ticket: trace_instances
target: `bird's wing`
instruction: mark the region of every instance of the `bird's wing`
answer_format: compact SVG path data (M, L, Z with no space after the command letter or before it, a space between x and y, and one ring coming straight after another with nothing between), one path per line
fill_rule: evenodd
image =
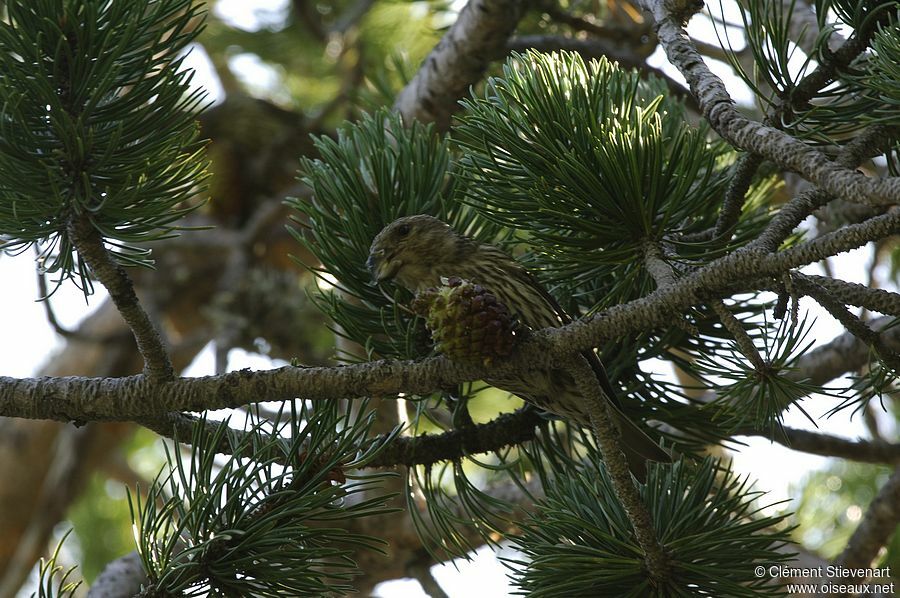
M524 267L517 267L514 274L521 282L536 290L548 306L550 306L559 319L558 326L570 324L573 320L538 280ZM618 392L614 389L602 363L596 353L592 350L581 352L582 356L586 359L594 372L604 392L612 404L621 410L622 405L618 397Z

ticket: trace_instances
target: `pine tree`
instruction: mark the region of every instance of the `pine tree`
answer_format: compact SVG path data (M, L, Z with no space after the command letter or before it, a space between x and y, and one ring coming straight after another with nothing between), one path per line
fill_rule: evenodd
M864 245L892 262L900 220L898 164L900 31L896 3L820 0L810 6L767 0L740 3L743 49L721 7L707 6L721 43L701 51L725 60L756 97L756 108L738 109L683 29L701 7L688 3L640 0L636 4L469 2L413 76L395 61L373 68L368 91L340 90L312 121L243 97L228 120L246 142L270 143L279 157L258 168L257 155L215 142L205 152L195 124L206 105L181 66L185 48L202 37L203 8L190 0L14 0L0 25L0 241L10 254L35 248L40 275L91 293L102 284L131 333L143 368L132 375L0 379L0 415L75 423L131 421L171 439L159 476L128 491L136 554L112 562L91 589L111 595L321 596L348 593L380 553L395 551L388 522L412 521L420 543L409 566L433 595L441 595L427 565L468 555L480 545L513 547L502 558L516 592L536 596L768 596L786 592L786 577L809 583L825 581L789 571L813 522L803 502L798 518L773 504L717 452L747 436L762 436L797 450L880 466L858 527L824 556L845 569L899 566L896 529L900 517L900 443L879 438L855 441L787 427L783 415L825 396L839 397L836 418L895 411L898 293L803 269ZM436 216L475 241L497 245L524 265L570 317L560 328L522 331L500 356L467 360L441 354L410 291L392 282L373 284L366 264L373 238L394 219L418 213ZM482 381L540 368L572 377L586 402L602 406L603 389L580 356L597 351L623 410L675 455L674 463L652 463L644 483L630 476L604 406L592 430L546 413ZM212 336L217 346L217 374L196 380L177 376L185 360L169 341L178 327L157 317L161 292L136 294L134 282L155 264L154 281L177 283L178 267L197 267L182 250L212 237L198 263L224 264L211 287L200 347ZM296 18L323 47L361 39L350 30L411 13L367 4L311 9L296 4ZM230 347L263 345L294 360L276 370L227 370ZM59 548L40 568L39 596L76 595L75 571L62 566ZM303 363L300 324L337 348L337 362ZM820 346L808 301L816 302L846 329L846 335ZM652 38L689 84L640 68ZM291 244L267 238L284 220L286 194ZM332 130L328 112L340 105L355 117ZM278 273L249 265L278 249ZM834 583L884 583L854 571ZM241 177L256 179L253 199L240 197ZM219 422L204 412L225 408L242 410ZM296 138L296 129L316 132L311 145ZM74 342L114 342L71 333Z

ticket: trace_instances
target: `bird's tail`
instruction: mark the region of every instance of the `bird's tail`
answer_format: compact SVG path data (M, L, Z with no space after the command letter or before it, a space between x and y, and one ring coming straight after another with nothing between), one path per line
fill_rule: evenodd
M610 404L610 408L613 415L613 420L619 429L622 449L627 459L632 474L641 482L646 481L646 460L667 463L672 462L672 456L615 406Z

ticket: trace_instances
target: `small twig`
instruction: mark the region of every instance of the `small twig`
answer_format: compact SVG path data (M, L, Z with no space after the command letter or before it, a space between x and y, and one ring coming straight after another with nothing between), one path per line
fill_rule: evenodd
M794 108L799 103L805 103L823 88L833 81L838 72L845 69L860 55L866 50L876 29L878 19L868 19L868 28L863 30L856 30L853 35L834 52L829 54L828 59L821 62L817 68L798 83L790 97L791 105L784 105L780 107L781 111Z
M818 208L828 203L832 199L828 194L820 190L813 188L805 191L793 198L781 208L759 237L749 244L768 252L774 252L795 228L810 214Z
M46 275L40 267L36 268L39 301L44 305L46 319L51 326L57 333L65 338L73 338L77 336L77 333L64 327L57 319L50 302L50 296L46 281ZM35 250L39 253L36 245Z
M747 191L759 167L763 161L762 157L754 153L745 153L739 158L725 194L725 198L713 232L714 238L719 238L731 233L738 222L744 203Z
M737 319L727 308L721 300L717 299L711 301L710 304L724 326L735 340L739 349L744 356L750 361L757 372L761 373L767 370L768 366L759 353L753 341Z
M675 283L677 279L674 270L666 259L665 252L659 243L653 241L645 240L643 244L644 262L644 267L654 280L658 288L665 288L669 287Z
M584 407L589 413L595 438L598 444L617 497L621 503L633 527L637 541L645 554L647 571L653 583L662 583L669 580L671 573L669 559L657 536L650 513L643 502L631 476L626 458L619 443L619 435L610 415L606 398L594 372L586 360L579 356L570 369L585 403Z
M46 319L56 333L67 339L90 343L102 344L123 339L123 335L131 336L127 331L99 336L93 336L77 330L68 329L59 322L56 316L51 303L50 298L52 294L48 291L46 275L39 267L36 269L38 290L38 301L42 303L44 307Z
M140 353L144 360L144 372L153 382L166 382L175 379L174 369L160 335L149 316L141 306L129 276L104 245L102 237L92 224L87 215L72 216L68 224L68 234L81 259L88 265L92 273L106 288L113 302L134 335Z

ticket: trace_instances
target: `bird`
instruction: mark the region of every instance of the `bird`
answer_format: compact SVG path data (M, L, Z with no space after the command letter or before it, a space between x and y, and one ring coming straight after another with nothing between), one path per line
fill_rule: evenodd
M497 297L520 322L532 329L558 327L573 321L559 304L526 268L503 250L493 245L479 242L458 232L445 222L433 216L421 214L399 218L384 227L373 239L366 264L375 284L393 281L416 294L440 285L442 280L457 277L480 285ZM573 377L566 370L536 368L512 377L485 380L488 384L514 394L543 410L579 425L592 426L588 408ZM633 475L640 481L646 480L646 461L671 462L671 456L623 413L617 395L597 354L590 350L582 353L594 372L606 398L612 418L620 433L621 446Z

